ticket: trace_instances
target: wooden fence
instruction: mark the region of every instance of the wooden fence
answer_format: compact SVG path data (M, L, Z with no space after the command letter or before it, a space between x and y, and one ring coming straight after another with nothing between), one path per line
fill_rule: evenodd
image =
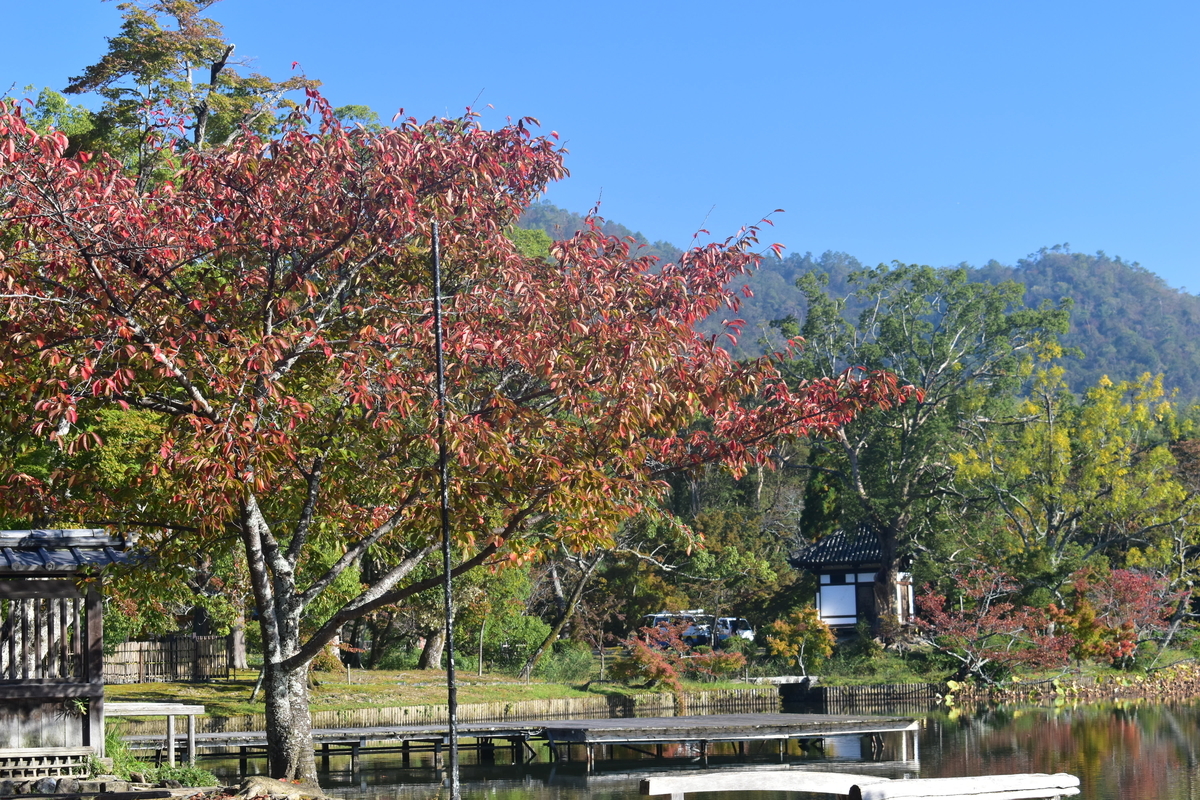
M630 696L601 696L468 704L458 706L458 722L482 722L582 718L619 718L639 716L674 716L678 713L673 695L656 693ZM311 715L313 728L373 727L382 726L440 724L447 722L448 713L446 704L398 707L381 707L334 711L314 711ZM779 694L774 686L684 693L688 714L774 712L779 711ZM265 714L196 717L196 732L227 733L264 730L266 726ZM166 724L163 719L122 720L122 735L164 735Z
M106 683L115 684L158 682L202 682L230 677L227 636L174 636L159 641L129 642L117 646L116 650L104 658L104 678Z
M781 685L780 690L785 708L827 714L880 713L882 714L922 712L930 710L935 706L944 687L939 684L886 684L851 686L809 686L805 684Z

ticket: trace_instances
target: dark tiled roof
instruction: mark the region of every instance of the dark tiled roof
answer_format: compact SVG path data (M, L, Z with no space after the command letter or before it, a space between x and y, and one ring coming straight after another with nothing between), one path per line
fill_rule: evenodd
M78 572L86 568L103 568L110 565L128 563L133 555L130 550L132 539L111 536L107 531L94 529L46 529L40 530L0 531L0 574L30 574L41 573L68 574Z
M852 537L841 529L802 549L790 558L791 565L801 568L819 567L831 564L853 564L878 563L882 557L882 551L874 531L864 524L860 524Z

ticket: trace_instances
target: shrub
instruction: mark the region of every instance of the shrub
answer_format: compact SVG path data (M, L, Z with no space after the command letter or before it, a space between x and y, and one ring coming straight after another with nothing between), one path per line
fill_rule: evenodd
M145 772L148 781L156 783L168 780L177 780L185 787L211 787L220 785L219 779L211 772L205 769L190 765L164 765L150 768L147 764Z
M639 679L643 681L645 686L664 685L671 689L680 705L683 705L683 689L676 663L678 656L670 651L652 647L640 640L633 639L626 642L630 648L628 656L615 664L611 671L614 678L628 685Z
M577 683L585 681L591 676L593 665L593 656L590 648L580 642L563 640L555 643L553 650L540 660L534 673L539 677L552 683Z
M791 613L787 618L774 621L768 627L767 643L771 654L793 660L803 674L808 675L806 658L810 661L831 656L835 639L828 625L821 619L815 608L803 607Z
M310 670L314 672L341 672L346 669L339 656L336 646L326 645L313 659L310 665Z
M521 615L506 620L503 627L489 625L485 633L484 650L485 661L488 667L509 671L519 669L524 663L529 654L550 634L551 626L536 616Z
M1129 668L1134 665L1142 645L1165 630L1174 605L1179 602L1179 594L1170 592L1167 580L1142 571L1122 569L1107 571L1083 569L1071 576L1071 588L1063 609L1050 605L1051 618L1073 637L1071 655L1078 659L1103 658L1110 661L1113 666Z
M1049 616L1045 611L1012 602L1020 586L1011 576L991 567L978 567L956 576L960 598L958 604L927 586L916 602L922 614L917 622L928 642L960 663L960 677L977 676L991 683L1004 679L1018 666L1041 668L1060 666L1066 663L1074 638L1071 633L1055 633Z
M219 779L210 771L190 765L167 765L155 766L137 759L128 748L122 737L123 726L119 722L110 721L106 724L105 739L105 751L112 764L111 773L125 780L130 780L134 773L142 774L150 784L170 780L177 780L185 787L208 787L220 785ZM102 768L98 759L93 759L89 765L93 775L109 771Z
M706 652L698 652L682 659L684 671L691 678L702 680L717 680L739 673L746 665L746 658L742 653L730 650L713 651L709 648L695 648Z

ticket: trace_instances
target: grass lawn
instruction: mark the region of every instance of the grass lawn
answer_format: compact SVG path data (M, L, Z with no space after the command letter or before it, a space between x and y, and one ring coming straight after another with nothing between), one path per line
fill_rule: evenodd
M445 671L352 670L348 682L346 672L314 673L318 685L311 692L312 711L442 704L446 703ZM207 713L219 716L239 714L263 713L265 709L262 694L252 703L250 697L258 674L256 670L238 671L228 680L205 683L155 683L112 685L106 687L106 699L114 701L179 702L205 705ZM645 688L606 683L574 686L534 680L527 682L502 674L486 674L482 677L459 671L458 697L460 704L582 697L593 695L625 695L664 691L658 687ZM746 688L746 684L724 683L685 683L685 689L692 691L735 688Z
M313 673L318 684L311 692L311 706L314 711L350 709L377 706L384 707L439 704L446 703L445 673L441 671L415 671L351 670L348 682L346 673ZM265 708L262 692L252 703L250 697L258 675L256 670L235 671L231 679L206 683L155 683L112 685L106 687L106 699L116 701L178 702L204 704L208 714L219 715L263 713ZM510 701L587 696L587 692L571 686L534 681L526 682L503 675L467 675L459 672L459 703Z

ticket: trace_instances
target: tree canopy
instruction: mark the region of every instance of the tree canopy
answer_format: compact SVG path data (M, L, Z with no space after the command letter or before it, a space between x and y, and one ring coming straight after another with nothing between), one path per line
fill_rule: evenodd
M716 460L739 466L765 458L770 438L783 433L833 431L864 407L889 403L905 394L887 373L833 376L789 387L767 361L738 364L693 325L734 300L724 286L754 263L754 231L686 253L673 265L630 256L628 244L591 228L555 245L551 260L523 257L503 233L545 183L564 174L554 141L533 136L529 119L489 132L469 116L372 130L345 127L312 92L307 115L294 114L277 135L244 132L222 147L186 152L171 179L147 184L112 156L71 155L62 133L37 134L10 104L0 117L0 201L3 205L4 362L20 380L12 421L49 437L69 455L106 444L82 423L105 407L149 413L164 423L147 431L155 458L143 481L165 480L152 529L173 532L161 543L185 548L233 530L245 548L266 654L273 772L306 775L303 668L343 623L424 588L404 580L430 552L436 535L430 301L426 278L431 222L441 220L449 294L446 348L456 538L464 554L460 571L501 558L526 560L551 541L580 549L607 539L622 520L647 508L672 472ZM8 482L29 509L65 520L113 513L110 494L62 491L62 473L43 479L8 464ZM386 568L309 636L300 629L306 609L369 550ZM312 558L330 548L341 554L313 571ZM88 462L76 461L70 481L80 485ZM152 522L122 509L126 526Z

